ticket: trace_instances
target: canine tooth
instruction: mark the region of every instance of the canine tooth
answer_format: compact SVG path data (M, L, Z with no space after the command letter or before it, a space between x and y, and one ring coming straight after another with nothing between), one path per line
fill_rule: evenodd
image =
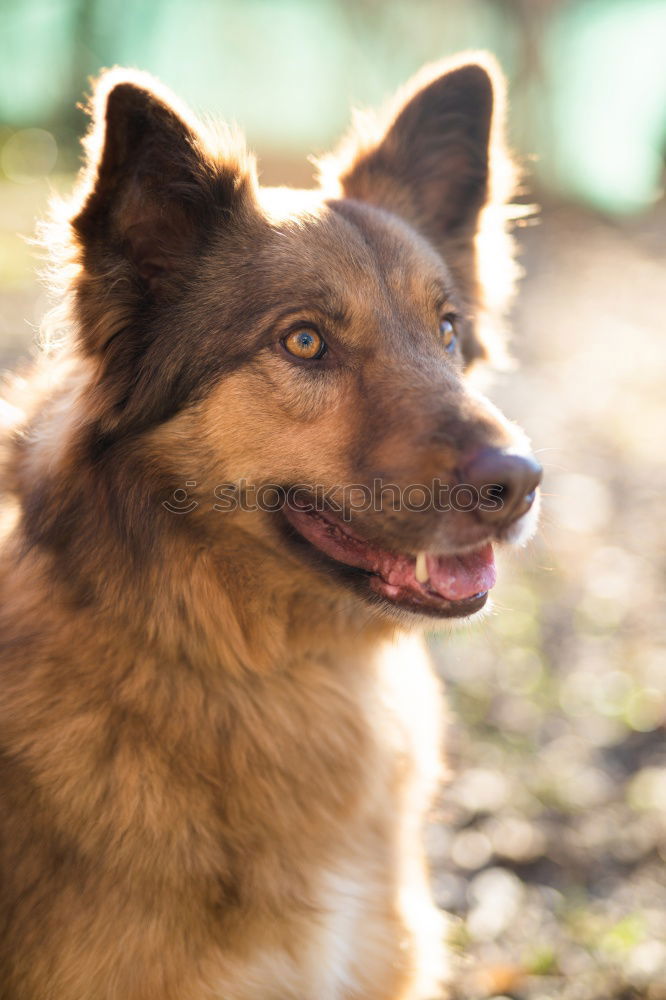
M427 566L426 551L420 551L416 558L415 576L417 581L421 583L426 583L429 578L429 574Z

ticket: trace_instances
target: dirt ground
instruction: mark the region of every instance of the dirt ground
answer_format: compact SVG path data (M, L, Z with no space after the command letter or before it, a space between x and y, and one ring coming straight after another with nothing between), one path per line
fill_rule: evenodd
M451 933L459 979L458 1000L631 1000L666 1000L666 618L663 591L666 548L665 489L666 302L664 208L640 224L620 227L566 208L552 208L520 233L526 275L515 311L513 349L520 367L496 378L489 395L528 430L545 469L542 529L526 550L504 556L493 609L486 618L433 639L432 644L451 708L449 759L454 777L443 793L427 835L438 902L453 915ZM34 257L16 233L29 234L46 198L44 187L0 186L0 368L25 352L47 301L34 280Z
M545 469L542 526L538 537L524 550L506 557L491 616L432 642L454 717L450 751L454 780L443 794L437 823L429 832L439 903L457 916L452 929L462 975L461 999L507 996L532 1000L621 1000L666 998L666 614L664 609L666 448L665 250L665 212L629 230L562 209L543 212L540 223L520 233L526 275L515 313L513 347L521 367L497 380L491 396L528 430Z

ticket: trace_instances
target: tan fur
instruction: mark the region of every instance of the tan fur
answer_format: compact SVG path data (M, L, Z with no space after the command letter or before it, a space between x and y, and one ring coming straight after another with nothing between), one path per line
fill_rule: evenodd
M437 352L431 285L460 273L466 361L483 352L473 325L480 303L474 244L489 190L478 188L461 230L438 239L388 195L345 194L370 147L345 158L338 195L258 191L252 164L228 137L219 143L161 88L145 77L114 70L97 86L88 165L68 214L72 235L60 231L69 315L62 344L13 395L2 447L6 499L0 567L0 1000L427 1000L438 995L445 965L441 918L430 899L419 833L440 769L440 696L415 624L382 613L284 543L270 514L216 512L211 499L220 482L351 484L378 472L402 484L452 473L461 449L517 441L520 433L465 386L462 369ZM323 282L344 314L334 333L348 362L327 381L306 379L271 346L247 341L263 325L281 332L281 313L304 293L310 321ZM463 515L432 519L375 514L359 519L367 534L416 553L423 545L479 540ZM181 516L162 505L188 482L196 509ZM465 143L453 152L451 171L460 171ZM155 134L142 162L141 142L152 128ZM420 101L422 79L409 95Z

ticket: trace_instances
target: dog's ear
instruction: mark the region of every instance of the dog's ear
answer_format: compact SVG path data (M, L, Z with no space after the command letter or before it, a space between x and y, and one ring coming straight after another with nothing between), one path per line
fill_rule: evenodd
M483 340L494 339L491 331L509 299L515 276L511 241L506 234L507 211L504 203L513 191L514 172L503 142L504 80L493 59L481 52L454 62L425 67L396 97L382 117L359 115L351 134L343 142L338 152L322 161L323 189L332 196L358 199L398 215L428 239L442 254L472 312L488 327ZM486 345L472 329L464 351L469 360L486 355Z
M78 207L71 223L79 249L82 272L77 289L82 333L89 349L99 351L129 318L136 302L158 304L173 301L196 270L203 249L217 222L232 216L253 184L252 170L242 151L219 152L214 139L172 95L145 74L113 69L102 76L97 84L92 104L93 126L86 142L88 155Z
M371 136L363 135L364 125L343 151L339 181L344 196L369 202L400 215L436 242L475 229L479 212L488 198L490 179L490 151L496 84L492 78L497 75L486 65L471 61L442 72L442 67L428 67L398 94L389 114L388 125L370 126Z

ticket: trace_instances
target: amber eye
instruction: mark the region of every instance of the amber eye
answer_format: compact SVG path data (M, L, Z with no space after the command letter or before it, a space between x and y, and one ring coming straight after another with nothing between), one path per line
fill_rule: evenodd
M295 357L305 360L315 360L321 358L326 350L326 345L323 339L316 330L309 328L302 328L289 334L282 342L286 350Z
M442 318L439 325L439 329L442 342L447 351L452 353L455 349L457 341L457 336L455 326L455 316L451 315L447 315Z

